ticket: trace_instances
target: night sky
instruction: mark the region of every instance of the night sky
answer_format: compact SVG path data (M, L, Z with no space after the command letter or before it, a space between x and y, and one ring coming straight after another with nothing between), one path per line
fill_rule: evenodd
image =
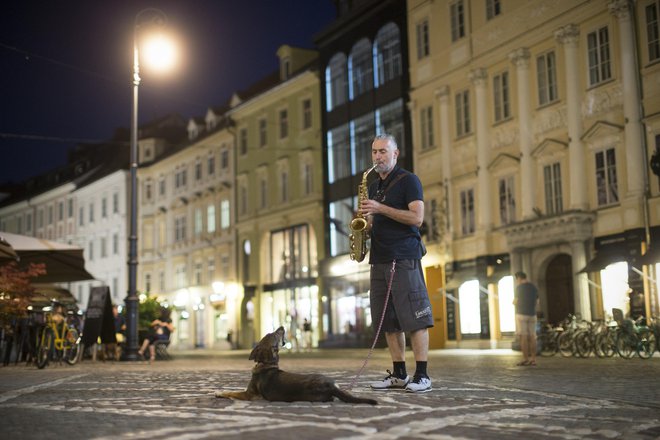
M234 91L244 89L278 68L277 48L283 44L313 49L313 36L334 20L335 10L331 0L61 0L57 1L23 0L3 3L0 19L0 183L17 182L65 164L67 150L78 143L103 141L111 138L117 127L129 127L132 104L132 52L134 20L137 12L147 7L157 7L167 14L169 29L177 35L182 52L177 71L159 76L143 70L139 93L139 124L175 111L185 118L203 116L208 108L224 104Z

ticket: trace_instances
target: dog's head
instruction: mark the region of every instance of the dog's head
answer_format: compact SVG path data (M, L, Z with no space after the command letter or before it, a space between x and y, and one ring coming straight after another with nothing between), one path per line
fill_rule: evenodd
M252 351L249 357L249 360L253 360L258 363L267 364L277 364L279 361L279 347L284 345L286 341L284 338L285 330L281 325L277 330L264 336Z

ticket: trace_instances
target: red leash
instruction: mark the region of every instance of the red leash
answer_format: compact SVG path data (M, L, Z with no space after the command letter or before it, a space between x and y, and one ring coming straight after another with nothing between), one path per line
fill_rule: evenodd
M395 270L396 260L393 260L392 265L390 278L388 283L388 287L384 304L383 310L377 330L373 343L369 352L361 368L351 382L348 389L350 390L354 387L357 380L360 376L365 368L373 352L379 336L384 320L385 315L392 286Z

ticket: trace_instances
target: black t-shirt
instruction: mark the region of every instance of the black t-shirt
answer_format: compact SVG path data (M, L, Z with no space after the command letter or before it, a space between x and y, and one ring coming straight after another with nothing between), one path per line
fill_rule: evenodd
M369 263L387 263L397 259L421 259L421 238L418 227L403 224L383 215L375 214L373 220L371 234L371 243ZM368 193L370 199L378 199L377 194L380 188L385 197L379 202L396 209L408 210L409 203L419 200L423 202L423 192L421 182L416 175L396 166L384 181L379 178L370 185ZM405 173L402 177L398 178L399 173Z
M538 290L535 285L530 282L523 282L516 287L515 296L516 300L515 313L530 316L536 316L536 304L538 296Z

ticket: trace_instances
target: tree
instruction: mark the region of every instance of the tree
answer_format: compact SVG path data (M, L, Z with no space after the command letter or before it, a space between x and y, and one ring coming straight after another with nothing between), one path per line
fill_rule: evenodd
M20 268L16 262L10 262L0 266L0 326L4 327L10 325L15 319L27 316L27 308L30 303L30 299L35 291L30 282L32 278L46 274L45 264L35 264L31 263L27 268Z

